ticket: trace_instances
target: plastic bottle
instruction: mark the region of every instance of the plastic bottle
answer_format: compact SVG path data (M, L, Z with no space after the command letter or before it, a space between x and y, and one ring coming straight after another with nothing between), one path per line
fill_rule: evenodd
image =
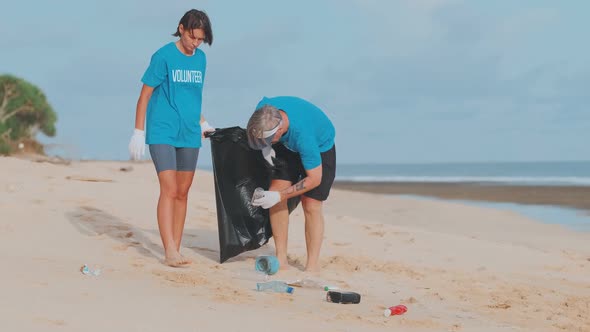
M280 265L277 257L268 255L263 255L265 256L258 256L255 261L255 269L258 271L263 273L267 275L272 275L277 273L279 269Z
M259 199L263 197L264 197L264 189L260 187L257 187L254 192L252 198L251 202L253 203L255 199L256 200Z
M261 283L257 283L257 291L269 291L277 293L285 293L292 294L295 288L288 286L286 282L274 280L270 281Z
M384 311L384 316L387 317L395 315L400 315L406 312L407 312L407 307L404 305L396 305L398 306L393 306L389 308Z

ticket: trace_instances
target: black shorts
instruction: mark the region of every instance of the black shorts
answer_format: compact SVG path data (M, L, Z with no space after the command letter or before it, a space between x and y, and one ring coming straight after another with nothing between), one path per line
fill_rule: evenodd
M306 172L304 168L299 154L288 149L283 144L279 143L272 146L276 153L276 157L277 161L272 173L271 179L285 180L295 184L307 176ZM328 197L336 175L336 151L334 145L331 149L325 152L321 153L322 167L322 178L319 186L311 190L304 193L303 195L320 201L325 201Z

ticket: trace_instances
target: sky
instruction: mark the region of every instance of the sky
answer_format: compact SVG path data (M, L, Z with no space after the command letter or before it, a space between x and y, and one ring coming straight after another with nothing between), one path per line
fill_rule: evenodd
M401 0L196 1L112 0L90 1L54 0L7 2L0 13L0 72L19 76L42 88L58 115L56 138L39 137L47 146L47 153L78 159L128 160L127 146L134 127L135 108L141 87L140 80L154 51L172 40L180 17L191 8L206 10L212 22L214 38L213 46L203 45L208 65L203 98L203 113L213 127L244 126L262 96L293 95L307 99L323 109L335 125L338 163L403 163L568 160L589 160L590 124L590 47L586 35L590 25L584 14L590 12L590 2L584 0L560 1L526 0L519 1ZM211 165L209 142L205 142L200 155L199 165Z

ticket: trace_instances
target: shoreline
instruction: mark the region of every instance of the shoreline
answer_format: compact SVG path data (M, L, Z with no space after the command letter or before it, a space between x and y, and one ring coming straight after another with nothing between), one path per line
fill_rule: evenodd
M583 210L585 214L590 215L590 186L584 186L512 185L505 185L465 182L456 183L430 182L370 182L340 181L334 181L333 188L337 189L378 194L401 195L411 195L427 197L434 197L449 200L461 200L500 203L513 203L527 205L546 205Z

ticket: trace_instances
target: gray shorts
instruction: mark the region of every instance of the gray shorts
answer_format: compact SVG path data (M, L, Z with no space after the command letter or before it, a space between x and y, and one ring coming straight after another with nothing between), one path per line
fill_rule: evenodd
M149 147L151 157L156 169L157 173L167 170L184 171L190 171L194 172L196 168L199 152L199 148L178 148L171 145L163 144L151 144Z

